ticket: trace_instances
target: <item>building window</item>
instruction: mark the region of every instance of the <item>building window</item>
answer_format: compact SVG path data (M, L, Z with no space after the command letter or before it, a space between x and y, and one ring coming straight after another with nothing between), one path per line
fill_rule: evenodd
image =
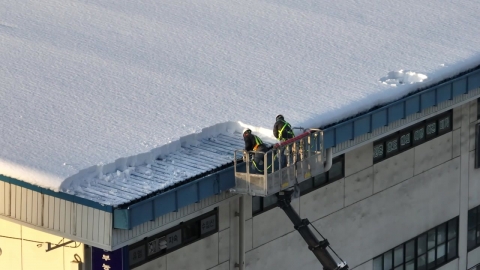
M457 249L458 237L458 217L457 217L434 228L384 253L373 260L373 270L428 270L435 269L458 257Z
M299 184L300 196L301 196L335 181L344 178L344 155L336 157L332 159L332 166L329 171L313 177L304 181ZM277 198L276 194L265 197L252 197L252 215L257 215L264 212L274 208L277 206Z
M480 120L480 98L478 98L477 101L477 120Z
M468 211L468 240L467 244L468 248L468 252L480 246L480 206L478 206Z
M329 171L313 177L304 181L299 184L300 194L303 195L326 185L340 179L344 178L344 155L340 155L342 156L337 157L332 160L332 166Z
M252 197L252 215L257 215L264 212L274 208L277 206L277 198L276 194L275 194L265 197L255 197L257 196Z
M411 148L449 132L452 131L452 110L446 112L424 121L407 128L374 142L373 147L373 162L377 163L383 160L398 154Z
M218 232L218 210L216 207L214 210L188 221L180 223L180 224L168 230L144 239L128 247L129 252L128 257L130 268L135 268L147 262L158 258L173 251Z

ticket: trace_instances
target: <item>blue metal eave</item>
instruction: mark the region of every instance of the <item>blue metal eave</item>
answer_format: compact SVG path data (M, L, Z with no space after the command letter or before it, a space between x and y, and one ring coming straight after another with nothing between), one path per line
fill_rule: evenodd
M324 145L325 149L335 146L346 141L351 140L355 137L368 133L377 128L388 125L393 122L431 107L436 105L446 100L450 100L459 95L466 94L471 90L476 89L480 87L480 70L476 70L462 76L437 86L427 89L415 94L406 97L382 107L344 122L339 123L324 130Z
M0 181L8 183L28 189L43 194L75 203L76 203L97 209L101 210L106 212L113 213L113 207L111 206L105 205L79 197L65 193L61 192L56 192L52 190L44 188L22 181L9 177L0 174Z
M178 211L178 209L194 203L234 187L235 185L234 168L232 166L212 174L185 184L168 191L149 198L131 205L125 209L118 208L114 209L114 220L113 224L115 229L131 229L136 226L148 221L152 221L159 216L172 212Z

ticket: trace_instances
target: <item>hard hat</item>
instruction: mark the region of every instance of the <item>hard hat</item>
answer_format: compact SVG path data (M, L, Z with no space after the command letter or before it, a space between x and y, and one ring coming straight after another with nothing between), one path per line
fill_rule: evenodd
M281 114L280 114L276 116L276 121L281 120L279 119L284 120L284 116Z

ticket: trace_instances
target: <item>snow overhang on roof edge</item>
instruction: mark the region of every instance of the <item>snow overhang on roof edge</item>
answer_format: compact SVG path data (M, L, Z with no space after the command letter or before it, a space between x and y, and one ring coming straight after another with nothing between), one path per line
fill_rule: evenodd
M463 94L467 94L471 90L480 88L480 70L478 66L473 70L442 83L410 95L376 109L339 123L324 129L324 147L329 148L346 141L351 140L358 136L368 133L377 128L388 125L393 122L436 105L442 102ZM114 208L114 228L121 229L131 229L135 226L170 212L176 211L180 208L199 201L205 198L234 187L235 183L233 165L229 167L202 178L186 183L168 191L130 205L126 209Z

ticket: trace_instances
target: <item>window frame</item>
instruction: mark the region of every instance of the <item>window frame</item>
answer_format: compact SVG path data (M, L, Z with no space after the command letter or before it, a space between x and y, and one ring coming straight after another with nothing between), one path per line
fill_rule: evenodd
M469 252L479 247L480 247L480 206L476 206L468 211L467 232L467 252ZM475 240L473 246L470 246L470 239L468 238L470 231L473 231ZM471 228L470 226L470 222L471 222L470 218L472 212L476 212L475 219L473 222L474 224Z
M409 150L415 147L434 139L447 133L453 131L453 110L449 110L442 113L398 131L384 137L374 142L372 150L373 154L373 164L375 164L394 156ZM393 140L395 137L397 140L397 149L388 153L387 143ZM449 117L448 127L440 131L439 126L440 121L447 117ZM407 146L401 146L401 138L407 134L409 134L410 138L410 141ZM420 130L418 129L423 129L423 135L422 139L415 141L415 131ZM376 147L381 146L383 147L383 155L376 157L374 156ZM427 127L432 124L436 125L435 126L435 131L432 133L427 135ZM480 165L480 157L479 159L479 167Z
M127 256L130 269L138 267L146 263L159 258L174 251L210 236L219 232L219 212L216 206L213 210L187 221L179 223L179 224L162 232L156 234L145 238L140 241L128 246L128 252ZM163 249L152 254L148 254L149 243L164 237L166 237L180 230L181 242L171 248ZM131 251L138 249L139 248L143 248L143 260L133 263L130 262ZM215 229L209 230L202 234L202 220L206 220L213 217L216 219L214 221ZM194 231L197 235L188 239L184 239L186 231L190 226L194 226Z
M390 270L399 269L406 269L407 264L411 264L413 261L413 270L431 270L436 269L458 258L458 236L459 218L455 217L426 231L413 238L410 239L401 244L396 246L373 258L373 262L372 266L373 270L384 270L385 269L385 255L391 256L391 266ZM455 241L455 255L449 258L448 255L448 245L451 241ZM402 262L397 263L395 257L395 251L402 247ZM435 239L433 247L428 247L428 240L429 232L433 231ZM411 247L413 242L413 257L407 260L407 246ZM441 228L444 227L444 237L443 242L440 242L439 237L439 228ZM424 238L425 239L423 252L419 250L419 240ZM433 267L429 267L428 263L429 259L429 255L433 252ZM440 247L443 248L443 259L439 262L438 253ZM449 231L453 229L450 227L452 223L454 227L453 230L455 233L454 237L449 238ZM418 267L419 262L422 257L424 258L424 265L422 269ZM379 262L381 264L381 268L377 269L378 265Z

